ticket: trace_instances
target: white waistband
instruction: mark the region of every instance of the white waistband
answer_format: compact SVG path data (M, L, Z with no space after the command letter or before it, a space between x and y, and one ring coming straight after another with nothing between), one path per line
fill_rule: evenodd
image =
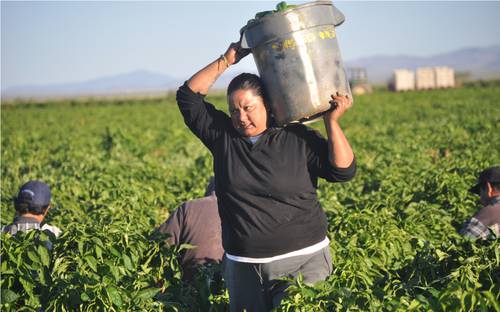
M330 240L326 236L324 240L311 246L306 247L299 250L294 251L279 255L271 257L265 258L255 258L235 256L230 254L226 253L226 257L231 260L239 262L252 263L267 263L278 260L296 256L305 255L311 254L320 250L329 245Z

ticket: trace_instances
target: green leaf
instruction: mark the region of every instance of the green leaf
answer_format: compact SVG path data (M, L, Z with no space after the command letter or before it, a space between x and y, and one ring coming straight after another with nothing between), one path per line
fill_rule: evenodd
M40 258L37 253L34 253L36 252L30 250L27 254L29 259L34 263L36 264L40 264L41 262Z
M62 258L56 258L54 261L53 269L52 270L53 274L58 274L63 273L66 268L66 266L62 264L64 260L64 258L60 257Z
M120 276L118 268L112 264L108 264L109 269L113 276L115 280L115 282L118 282L120 278Z
M84 292L80 295L80 299L84 302L90 301L89 300L90 298L86 292Z
M95 272L97 272L97 261L93 256L89 255L85 257L85 259L90 268Z
M93 242L98 246L102 247L103 245L102 240L97 237L92 237Z
M305 298L312 298L316 296L316 294L312 289L308 288L303 288L302 290L302 294L304 297Z
M184 243L186 244L182 244L178 247L178 251L187 250L197 248L197 247L191 244Z
M413 299L408 308L408 310L412 310L415 309L421 305L420 302L415 299Z
M106 286L106 291L108 295L108 296L113 304L119 307L122 306L122 299L119 292L116 288L112 286L108 286L107 288Z
M38 280L41 285L47 286L47 281L45 273L45 271L42 266L42 268L38 269L37 272Z
M77 242L78 248L80 255L83 255L84 253L84 243L83 241L79 241Z
M102 250L97 244L95 247L96 256L102 260Z
M485 291L481 293L484 295L491 305L497 312L500 311L500 305L497 299L496 299L494 294L490 291Z
M123 254L122 257L124 265L127 269L127 270L132 271L134 270L130 257L125 254Z
M42 263L45 267L49 267L50 263L50 257L48 251L45 247L40 245L39 247L38 245L38 253L40 257Z
M32 283L21 277L20 276L19 280L23 287L24 291L31 297L33 297L33 291L34 285Z
M444 252L439 249L436 249L435 251L438 257L439 261L440 261L448 257L448 254Z
M144 300L152 298L160 291L160 288L152 287L148 288L146 288L139 291L135 297L135 299L140 300Z
M119 251L115 248L114 247L110 247L109 249L112 254L117 257L121 257L121 255Z
M3 289L2 288L1 293L2 304L7 303L11 303L16 301L20 296L11 290L7 289Z

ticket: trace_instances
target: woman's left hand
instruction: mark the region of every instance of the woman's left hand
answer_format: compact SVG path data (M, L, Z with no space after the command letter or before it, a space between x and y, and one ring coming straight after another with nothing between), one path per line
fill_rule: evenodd
M329 120L338 121L338 120L352 105L352 99L347 95L342 95L338 92L336 92L336 95L331 95L332 100L328 101L331 105L331 109L325 113L324 117L325 121Z
M232 65L236 64L243 58L248 55L251 51L250 49L245 49L241 48L241 43L239 40L238 42L234 42L230 44L229 48L227 50L224 54L225 58L227 59L228 65Z

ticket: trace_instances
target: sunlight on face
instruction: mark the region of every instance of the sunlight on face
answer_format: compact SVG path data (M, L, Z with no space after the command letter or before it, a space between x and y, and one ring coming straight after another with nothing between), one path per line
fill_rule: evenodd
M250 89L239 89L230 94L228 99L229 105L229 113L230 113L233 126L241 135L246 137L255 136L260 134L267 129L268 114L262 97L255 95L254 91Z

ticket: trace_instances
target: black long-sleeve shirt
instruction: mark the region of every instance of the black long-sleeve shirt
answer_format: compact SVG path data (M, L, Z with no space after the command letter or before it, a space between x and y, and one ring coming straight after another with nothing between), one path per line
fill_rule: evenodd
M221 218L223 246L226 252L232 255L256 258L270 257L301 249L322 241L326 237L327 227L327 220L317 198L316 192L318 176L332 182L344 182L353 178L356 170L355 161L347 168L337 168L331 165L328 158L328 142L317 132L301 124L295 124L282 128L268 128L254 145L248 138L239 135L234 129L229 116L204 100L204 95L194 92L185 84L177 91L177 101L186 124L211 152L213 156L219 212Z

